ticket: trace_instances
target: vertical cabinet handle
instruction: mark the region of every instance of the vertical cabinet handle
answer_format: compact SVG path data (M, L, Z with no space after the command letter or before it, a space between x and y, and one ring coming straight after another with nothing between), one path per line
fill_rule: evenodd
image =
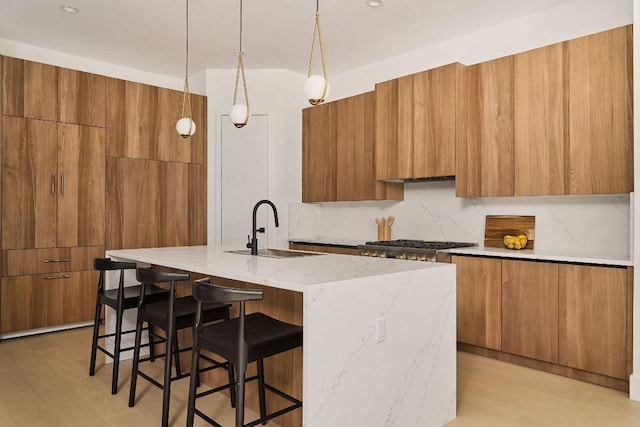
M55 194L55 174L51 174L51 195L54 196Z
M65 174L61 173L60 184L60 192L61 196L64 196L64 175Z

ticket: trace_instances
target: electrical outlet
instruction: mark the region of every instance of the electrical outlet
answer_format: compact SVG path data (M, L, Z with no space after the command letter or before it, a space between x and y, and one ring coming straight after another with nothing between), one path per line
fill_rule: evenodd
M386 319L385 317L381 317L376 319L376 343L380 343L386 340Z

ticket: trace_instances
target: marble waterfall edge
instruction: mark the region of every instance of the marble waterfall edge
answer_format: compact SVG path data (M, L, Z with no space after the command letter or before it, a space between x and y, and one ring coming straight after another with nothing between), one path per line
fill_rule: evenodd
M305 328L304 332L305 384L305 427L341 426L441 426L456 417L456 318L455 265L441 267L320 285L304 294ZM386 341L376 343L376 321L379 317L386 320ZM367 408L355 411L344 408Z

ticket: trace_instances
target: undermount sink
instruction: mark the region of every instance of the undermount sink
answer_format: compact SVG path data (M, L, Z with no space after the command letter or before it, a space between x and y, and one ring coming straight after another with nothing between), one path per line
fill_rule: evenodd
M306 252L277 249L264 248L262 249L258 249L258 253L257 256L273 258L291 258L311 256L322 255L327 255L323 253ZM244 249L242 250L232 250L226 252L237 254L247 255L251 255L251 249Z

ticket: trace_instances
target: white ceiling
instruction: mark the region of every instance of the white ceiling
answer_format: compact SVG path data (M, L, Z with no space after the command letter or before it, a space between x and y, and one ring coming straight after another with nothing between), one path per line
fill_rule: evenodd
M185 16L186 0L1 0L0 5L0 38L23 43L141 70L177 77L183 76L185 67ZM329 74L338 73L525 15L569 1L560 0L385 0L382 6L375 8L367 6L365 0L320 0L321 24ZM244 0L243 48L246 69L279 68L307 73L313 31L316 0ZM195 75L205 69L235 68L237 59L233 53L238 50L240 0L190 0L190 74ZM59 8L64 3L80 8L80 14L65 13Z

